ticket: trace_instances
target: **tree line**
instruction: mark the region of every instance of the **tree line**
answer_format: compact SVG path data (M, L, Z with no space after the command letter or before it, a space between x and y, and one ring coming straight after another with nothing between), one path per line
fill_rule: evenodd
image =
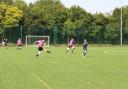
M111 13L101 14L103 13L98 13L92 14L88 12L84 9L79 6L74 5L70 8L66 8L59 0L38 0L34 3L35 4L31 3L28 5L22 0L0 0L0 38L4 37L8 38L10 42L15 42L16 40L17 39L21 37L21 33L20 26L24 27L23 28L23 34L22 32L23 37L23 40L25 40L25 36L28 35L49 35L50 37L50 42L63 43L67 42L67 39L72 37L77 41L75 42L80 43L86 38L90 43L105 44L119 44L120 40L120 26L121 26L120 22L120 18L121 8L115 8ZM128 6L124 6L126 7L123 7L123 43L128 43Z

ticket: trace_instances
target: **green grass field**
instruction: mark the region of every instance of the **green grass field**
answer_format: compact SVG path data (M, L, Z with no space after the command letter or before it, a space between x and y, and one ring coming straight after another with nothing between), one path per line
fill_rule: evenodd
M86 59L83 59L81 50L83 49L81 47L77 47L75 53L67 53L66 55L65 50L66 46L64 47L52 47L46 48L52 51L52 53L51 54L43 53L37 58L35 57L37 50L35 47L25 47L20 51L16 50L16 47L9 47L8 50L3 49L1 46L0 51L0 89L128 89L128 48L127 46L123 47L91 47L91 45L88 49L88 53Z

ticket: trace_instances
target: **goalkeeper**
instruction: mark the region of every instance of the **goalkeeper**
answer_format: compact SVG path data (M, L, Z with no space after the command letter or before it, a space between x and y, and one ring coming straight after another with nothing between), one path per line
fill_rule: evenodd
M34 43L37 44L38 50L38 52L36 56L37 58L41 53L41 51L44 51L48 53L52 53L51 52L45 49L44 48L44 47L46 43L46 41L44 40L39 40Z

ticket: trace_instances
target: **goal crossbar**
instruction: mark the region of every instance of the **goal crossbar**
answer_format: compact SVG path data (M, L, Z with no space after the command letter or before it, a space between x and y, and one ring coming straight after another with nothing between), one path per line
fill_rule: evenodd
M37 38L37 40L36 41L41 39L40 38L42 39L43 38L44 39L44 38L47 38L47 40L45 39L47 41L47 44L49 46L49 38L50 38L50 36L32 36L32 35L28 35L26 36L26 42L25 41L27 47L27 45L30 45L28 44L28 38ZM34 42L32 44L33 44ZM38 39L39 38L39 39ZM35 41L35 40L34 40Z

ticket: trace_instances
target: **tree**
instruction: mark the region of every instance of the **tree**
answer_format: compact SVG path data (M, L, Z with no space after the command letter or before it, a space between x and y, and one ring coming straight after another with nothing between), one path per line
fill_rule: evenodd
M0 0L0 3L7 4L11 5L13 2L13 0Z
M14 2L13 0L13 5L17 7L17 8L23 12L24 12L24 15L27 9L27 4L22 0L15 0Z
M13 27L19 26L19 20L22 15L23 17L23 14L21 10L17 10L19 9L17 7L5 4L1 3L3 4L0 4L0 14L1 12L0 17L1 21L0 24L2 25L1 28L2 28L0 32L2 32L0 34L2 34L5 28L6 29Z
M68 37L75 37L76 35L74 28L75 30L76 28L76 26L69 18L66 22L65 20L64 27L65 28L63 28L66 33L67 33Z
M92 32L97 32L96 35L96 37L95 37L98 42L103 43L105 40L105 36L104 38L105 34L106 33L104 33L106 29L106 25L108 22L107 18L102 14L101 13L97 14L97 12L94 16L93 14L94 19L93 26L91 26L95 28L93 29L97 30ZM92 29L93 28L91 28L91 29Z
M117 43L117 42L119 38L119 23L117 23L115 18L112 16L108 16L108 24L106 25L105 36L104 36L106 41L108 42L106 43L113 43L111 44L116 43Z
M85 18L87 14L87 12L85 10L78 6L73 6L68 10L67 15L67 21L65 21L64 26L63 30L64 28L65 32L66 30L68 34L69 31L70 33L69 32L70 36L72 31L72 36L76 37L76 36L80 34L78 33L81 29L82 31L82 28L85 23L84 22L86 19Z

